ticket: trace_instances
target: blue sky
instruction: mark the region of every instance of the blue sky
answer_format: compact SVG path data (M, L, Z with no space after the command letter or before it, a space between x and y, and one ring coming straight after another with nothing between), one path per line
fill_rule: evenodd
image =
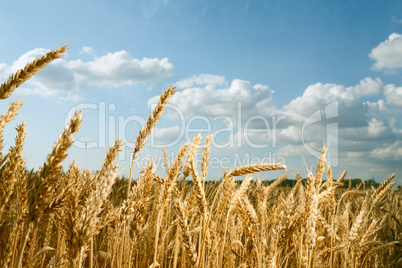
M158 161L164 146L169 155L177 151L181 144L201 131L203 136L210 132L216 133L211 154L217 164L210 167L210 179L219 178L223 169L256 161L282 161L289 167L290 177L298 170L303 175L317 164L314 155L325 142L329 140L329 158L336 176L347 168L349 176L381 181L395 171L401 185L402 136L402 3L397 1L199 1L144 0L130 1L1 1L0 6L0 28L3 40L0 44L0 77L3 81L13 72L36 57L67 42L71 48L64 58L54 62L14 93L11 99L20 98L26 102L19 116L5 131L5 144L12 144L16 125L25 119L29 125L25 149L28 166L34 168L41 166L68 117L68 112L77 105L84 108L84 124L65 164L77 159L81 167L93 170L100 167L107 147L119 134L127 144L120 156L121 174L128 174L130 146L162 90L172 84L183 90L176 94L139 158L137 172L148 158ZM280 173L263 173L262 178L273 179ZM2 113L7 107L3 100Z

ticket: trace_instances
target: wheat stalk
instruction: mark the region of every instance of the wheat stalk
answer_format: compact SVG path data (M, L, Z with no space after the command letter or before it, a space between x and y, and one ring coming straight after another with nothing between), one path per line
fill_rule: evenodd
M146 123L141 130L138 135L136 140L130 167L129 182L127 192L127 197L128 197L131 185L132 171L134 163L135 158L138 152L142 149L145 144L147 139L151 133L152 130L156 125L165 108L166 104L167 104L171 97L171 96L175 94L175 87L170 86L166 91L161 94L160 98L158 103L149 117Z

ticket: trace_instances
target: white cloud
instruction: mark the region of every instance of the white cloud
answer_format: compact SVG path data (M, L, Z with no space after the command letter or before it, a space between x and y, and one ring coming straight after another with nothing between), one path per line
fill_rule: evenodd
M351 105L357 102L363 96L378 95L383 87L383 84L380 78L373 79L369 77L360 80L359 84L353 87L352 86L348 87L341 85L326 83L327 84L318 83L308 86L301 97L297 98L285 106L285 110L291 110L304 115L309 115L319 106L323 106L335 101L339 101L347 105ZM312 109L305 109L310 106Z
M388 38L388 39L380 43L377 47L373 48L369 56L371 58L375 60L375 62L372 68L378 71L382 70L395 71L395 69L402 68L402 35L396 33L392 33Z
M354 91L357 97L367 96L374 95L378 95L383 87L383 83L380 78L376 78L374 81L371 77L366 77L366 78L362 80L361 79L359 84L354 87Z
M288 143L300 143L302 139L301 138L301 127L299 126L292 125L279 131L278 137L282 140L280 141L284 141Z
M4 80L8 78L7 76L11 75L12 71L11 73L11 68L7 64L1 63L0 64L0 77L3 81Z
M380 94L384 85L380 78L373 79L369 77L362 79L357 85L347 87L343 85L318 83L308 86L302 96L298 97L279 109L274 106L272 100L272 91L268 86L259 84L253 85L248 81L234 79L228 87L224 77L208 74L198 75L181 80L176 84L186 89L178 92L172 99L170 103L176 106L187 119L193 116L201 116L210 122L213 129L217 127L217 122L213 119L218 116L224 116L230 122L224 126L237 129L230 136L240 135L244 137L245 133L237 133L241 123L244 131L244 124L253 117L260 116L246 127L250 129L267 130L250 136L255 144L259 138L261 143L274 141L281 145L290 144L295 146L303 142L320 147L322 143L337 138L331 133L326 133L328 124L338 123L338 127L343 130L339 135L344 139L352 141L364 139L369 140L379 140L383 137L391 135L392 131L389 125L382 121L381 114L385 115L393 112L386 108L384 100L380 100L376 102L362 102L361 97ZM315 112L319 120L313 124L308 124L303 129L303 125ZM149 105L158 101L159 97L157 96L148 101ZM335 101L337 109L329 109ZM241 105L241 111L237 108ZM260 119L265 117L265 121Z
M388 103L391 104L398 106L402 106L402 87L397 87L393 84L389 84L384 87L384 94Z
M378 101L374 102L367 101L363 103L366 105L367 105L372 114L376 114L380 112L388 112L389 110L387 108L383 99L379 99Z
M265 153L267 149L274 149L278 157L289 158L311 157L311 151L319 153L324 143L329 143L329 149L328 156L333 163L337 163L343 167L358 163L367 170L372 166L378 167L376 161L382 157L388 157L388 162L397 161L401 158L402 144L393 144L402 138L402 130L398 129L398 121L393 116L397 117L398 109L387 104L398 102L399 90L395 85L384 85L380 78L374 78L366 77L353 86L325 83L318 83L308 86L301 95L282 107L275 107L272 91L267 85L253 84L248 81L237 79L228 82L224 77L210 74L188 77L176 83L179 89L184 89L173 96L170 103L178 107L186 117L184 128L188 127L187 123L194 116L201 116L210 123L210 132L225 129L217 135L217 150L223 150L221 154L228 155L234 152L252 152ZM158 131L162 141L165 134L171 140L179 136L181 129L166 129L166 131ZM303 123L314 114L320 119L303 128ZM245 133L245 125L248 120L258 116L258 120L254 120L248 127L256 132ZM232 121L227 124L213 120L218 116L222 116ZM158 96L147 101L149 105L158 101ZM338 132L328 126L332 124L337 124ZM333 103L337 103L337 109L328 109ZM238 103L241 103L241 115L238 115ZM277 124L273 124L272 118L276 118ZM265 122L260 118L267 118ZM196 124L190 128L200 126ZM283 116L283 120L277 119ZM184 142L185 136L180 142Z
M288 116L295 119L297 121L305 119L317 110L332 102L341 100L345 103L350 103L355 99L351 88L345 88L344 86L333 84L327 84L317 83L307 87L302 96L298 97L282 108Z
M207 74L202 74L181 80L175 84L179 90L172 98L167 109L167 117L178 119L178 115L183 115L184 123L186 130L192 131L196 128L208 132L212 132L217 131L218 144L229 144L235 148L241 147L240 144L262 148L268 144L274 143L275 139L271 123L267 117L277 109L270 103L273 91L267 85L257 84L251 84L251 82L239 79L235 79L228 83L223 76ZM160 96L156 96L148 100L149 106L158 102ZM180 110L173 112L172 108Z
M261 109L265 109L269 103L273 92L268 86L259 84L252 85L249 81L238 79L234 79L229 86L222 86L226 83L223 76L203 74L198 76L194 76L177 82L178 88L184 87L185 89L176 93L170 103L177 106L186 116L192 116L196 115L203 116L220 116L224 115L231 116L237 116L238 108L240 104L242 113L248 116L252 113ZM148 105L156 103L160 97L156 96L148 101Z
M368 132L369 136L375 138L381 137L384 133L385 134L388 128L389 127L385 126L384 122L379 120L375 118L372 118L370 122L369 121Z
M389 159L396 160L402 159L402 143L399 141L394 142L394 143L384 147L377 148L371 151L370 154L371 157L380 159L385 160Z
M49 50L41 48L36 48L26 53L18 58L13 64L9 65L4 63L0 63L0 78L3 79L7 78L18 70L23 69L28 62L32 62L35 58L40 57L49 52Z
M86 46L82 47L82 48L80 52L80 54L87 54L91 55L95 52L94 51L92 46Z
M40 48L36 48L32 50L19 57L12 65L10 70L14 73L15 72L20 69L24 68L25 66L28 62L31 62L36 59L34 58L41 57L50 51L48 49Z
M78 82L79 89L88 90L103 87L117 87L139 83L154 83L174 74L174 68L167 58L146 58L138 59L133 57L129 52L123 50L116 52L107 54L100 57L95 57L92 61L72 60L70 61L65 58L55 60L42 70L26 83L26 87L30 88L21 92L31 94L50 95L56 92L75 90ZM31 61L49 51L42 49L35 49L25 54L10 66L4 64L0 64L0 77L6 77L17 70L24 67L26 63ZM93 48L84 46L83 51L90 53Z
M286 115L288 122L293 122L291 124L302 123L314 113L321 110L325 110L331 103L337 102L338 108L338 116L340 127L347 127L351 126L356 127L367 125L367 119L365 116L369 107L374 107L374 105L369 106L368 104L361 101L361 97L371 95L378 95L383 87L382 81L378 78L374 79L367 77L359 82L356 86L345 87L347 86L328 83L318 83L308 86L303 95L293 100L282 108L284 114ZM360 116L350 116L358 114Z

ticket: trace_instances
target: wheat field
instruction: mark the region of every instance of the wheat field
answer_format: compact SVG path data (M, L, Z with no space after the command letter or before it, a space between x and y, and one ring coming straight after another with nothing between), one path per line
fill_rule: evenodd
M156 175L156 164L149 162L137 180L131 180L134 160L145 144L169 100L176 92L174 87L169 87L161 96L158 104L137 137L131 162L129 179L118 177L119 166L114 162L123 143L118 139L109 149L100 170L93 172L79 168L75 162L70 163L67 170L62 170L62 164L82 123L82 114L77 109L38 171L27 171L22 154L27 123L21 122L16 129L15 143L5 152L2 137L3 129L16 115L23 103L18 100L10 103L0 120L0 267L234 267L402 267L402 193L391 188L397 183L391 181L396 174L389 175L377 188L366 186L364 182L355 187L345 179L346 171L338 178L333 178L331 166L327 164L325 145L314 173L310 171L306 181L299 176L292 187L280 186L287 177L286 166L279 163L262 163L238 167L223 173L222 178L207 178L212 136L197 136L191 142L183 144L170 164L164 151L166 173L164 177ZM7 99L17 88L50 62L63 56L69 47L62 46L29 63L0 86L0 99ZM284 175L269 184L260 180L258 173L281 169ZM197 167L195 159L197 152L202 154L201 164Z

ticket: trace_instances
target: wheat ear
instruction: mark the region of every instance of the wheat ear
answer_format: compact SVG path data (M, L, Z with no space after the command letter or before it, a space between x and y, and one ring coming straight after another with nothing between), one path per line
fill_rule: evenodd
M29 63L22 69L18 70L15 74L10 76L7 81L0 86L0 99L4 99L8 98L15 89L29 79L36 73L43 68L49 63L56 59L61 58L68 49L66 44L65 46L61 46L55 50L49 52L40 58L36 58L33 62Z
M17 112L22 105L22 102L18 100L15 101L10 103L9 106L9 107L4 115L0 115L0 159L3 158L2 155L1 151L3 150L3 138L2 140L3 135L2 134L5 127L10 121L12 121L17 114Z
M247 174L265 171L282 170L286 170L286 166L282 164L278 163L262 163L258 164L254 164L246 165L235 168L231 170L228 176L239 176Z
M218 267L222 267L223 261L223 256L225 245L227 231L229 223L229 220L232 212L232 208L235 207L242 197L246 192L251 182L252 178L254 174L252 173L247 176L243 181L239 188L235 193L232 198L229 204L229 208L227 213L226 222L224 229L223 239L222 246L219 252L218 265Z
M132 171L136 154L142 149L145 144L147 139L151 133L152 129L154 128L163 112L167 103L175 92L175 87L170 86L165 92L161 95L158 103L149 117L146 123L141 130L138 135L136 140L130 167L129 182L128 181L127 197L129 196L130 188L131 187Z
M199 134L194 138L189 151L186 157L185 162L182 169L182 173L184 174L184 177L188 177L190 174L192 162L194 162L195 155L196 155L198 151L198 147L200 143L201 137L201 135Z
M17 135L15 139L15 146L12 146L9 150L9 156L7 161L1 174L0 189L0 220L8 201L14 190L14 186L18 179L17 175L17 171L23 164L23 160L21 156L23 146L26 133L26 125L27 124L23 123L17 127Z
M185 212L185 209L182 203L177 198L176 204L177 214L179 222L179 226L181 227L181 240L184 247L187 258L188 258L193 266L195 266L197 262L197 255L190 241L190 237L189 233L187 220Z
M208 135L205 140L205 142L203 150L203 154L201 160L201 175L202 173L203 186L205 186L205 180L208 173L208 170L207 170L209 163L209 158L211 146L212 139L213 137L212 135Z
M61 163L67 156L67 151L73 143L73 138L80 128L82 120L82 112L77 110L73 115L69 123L60 135L59 139L53 146L52 152L47 157L46 161L39 174L41 180L38 187L34 193L33 197L30 201L29 215L31 221L35 221L43 212L50 201L52 188L57 181L62 168Z

